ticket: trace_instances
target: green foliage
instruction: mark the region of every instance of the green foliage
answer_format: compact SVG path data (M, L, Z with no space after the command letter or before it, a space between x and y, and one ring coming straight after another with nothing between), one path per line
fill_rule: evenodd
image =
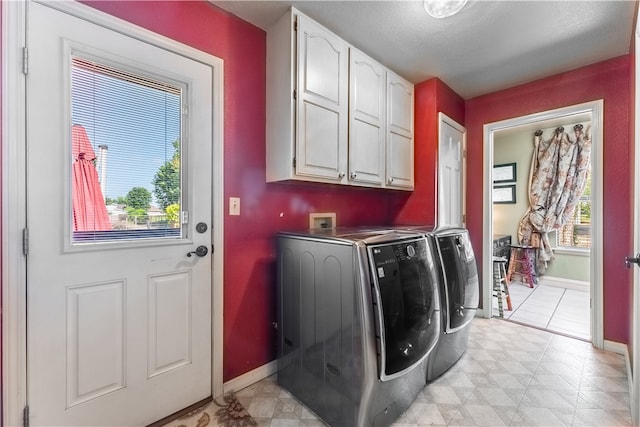
M180 205L176 203L170 205L165 208L165 211L167 215L167 220L169 223L173 223L175 224L179 222L179 219Z
M116 198L115 198L106 197L105 199L106 205L114 205L112 204L121 205L125 205L126 203L125 197L120 196Z
M138 209L143 210L145 215L150 205L152 197L150 192L146 188L140 187L135 187L130 190L125 198L126 204L128 209Z
M580 202L579 205L580 222L583 224L587 224L591 223L591 205L590 201L586 201L588 202Z
M174 153L171 160L164 163L155 174L152 182L154 186L153 193L161 208L166 211L167 207L180 202L180 141L176 140L173 144L174 148Z
M147 219L148 218L146 209L127 207L125 210L133 223L138 224L145 223Z

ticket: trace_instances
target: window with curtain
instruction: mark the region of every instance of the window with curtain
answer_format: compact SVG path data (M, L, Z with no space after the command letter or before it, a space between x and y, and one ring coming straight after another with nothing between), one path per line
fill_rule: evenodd
M577 204L573 215L566 224L558 230L556 240L556 246L559 248L584 249L590 249L591 245L591 171L589 170L584 192Z
M131 240L155 238L182 238L182 207L184 203L181 154L183 150L181 111L185 89L178 84L132 72L108 63L73 55L71 59L71 107L72 111L71 148L72 158L71 191L73 243L85 243L95 241Z

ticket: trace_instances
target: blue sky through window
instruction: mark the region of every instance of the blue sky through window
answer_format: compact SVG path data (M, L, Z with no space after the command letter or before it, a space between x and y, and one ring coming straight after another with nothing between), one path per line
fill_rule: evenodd
M180 137L181 113L181 98L179 94L104 74L75 65L72 69L72 122L83 126L86 130L95 152L97 156L100 144L108 146L107 157L106 190L104 196L110 198L125 197L132 187L145 187L152 195L154 188L152 182L155 174L164 163L171 160L174 153L173 142Z

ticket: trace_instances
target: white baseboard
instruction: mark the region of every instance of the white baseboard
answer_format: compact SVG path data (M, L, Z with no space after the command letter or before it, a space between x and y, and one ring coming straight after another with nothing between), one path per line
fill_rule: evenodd
M232 391L238 391L274 374L277 372L277 360L273 361L254 369L233 379L228 381L223 384L223 392L226 393Z
M622 343L611 341L605 340L603 350L613 352L627 357L627 364L628 362L628 350L627 345Z
M629 352L627 344L604 340L604 350L609 351L623 355L625 358L626 369L629 389L629 396L632 398L631 402L633 402L634 395L633 390L633 377L632 366Z
M631 359L627 345L615 342L607 341L605 339L604 346L604 350L610 351L621 354L625 357L625 361L628 381L629 393L631 405L635 402L634 398L635 399L633 391L633 376ZM633 411L633 407L630 407L631 411Z
M634 391L633 384L634 386L633 375L632 364L630 356L628 349L628 346L625 346L625 355L624 353L626 363L627 377L629 389L629 393L631 406L632 415L634 410L633 407L635 401L637 406L638 402L637 397L634 396Z
M590 292L590 282L586 281L582 281L571 279L562 278L551 276L544 275L539 277L540 284L551 286L560 287L568 289L572 289L586 292Z
M478 308L476 312L474 317L486 318L488 316L486 316L483 308Z

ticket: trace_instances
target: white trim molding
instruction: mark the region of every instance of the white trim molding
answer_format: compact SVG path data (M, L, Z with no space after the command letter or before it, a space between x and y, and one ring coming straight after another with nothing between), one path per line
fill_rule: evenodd
M486 124L483 130L484 165L483 184L483 269L482 277L483 289L483 303L485 318L492 315L492 267L491 263L493 250L491 237L493 232L492 174L494 159L494 133L501 131L581 114L591 114L592 154L591 160L592 174L592 237L590 281L590 288L592 304L591 313L591 332L592 342L595 347L602 349L604 344L603 327L603 227L602 219L603 203L603 134L604 100L599 100L584 103Z
M2 351L3 358L2 371L2 426L22 426L22 412L27 402L26 385L26 261L22 251L22 233L26 226L26 83L22 68L23 48L26 44L28 1L2 1L2 138L0 142L2 150ZM212 236L214 247L212 267L212 395L216 397L223 394L223 280L224 254L222 249L224 241L224 131L224 60L97 10L78 2L42 2L60 11L211 66L213 70L213 114L212 118L213 130L213 217Z
M224 393L227 393L231 391L238 391L274 374L277 373L277 361L274 360L270 362L224 383Z
M22 233L26 226L26 186L24 166L26 161L25 128L25 77L22 71L22 49L26 44L25 36L26 2L2 2L2 139L0 143L2 147L2 359L2 420L4 426L16 426L22 424L22 412L26 404L26 261L22 251Z

